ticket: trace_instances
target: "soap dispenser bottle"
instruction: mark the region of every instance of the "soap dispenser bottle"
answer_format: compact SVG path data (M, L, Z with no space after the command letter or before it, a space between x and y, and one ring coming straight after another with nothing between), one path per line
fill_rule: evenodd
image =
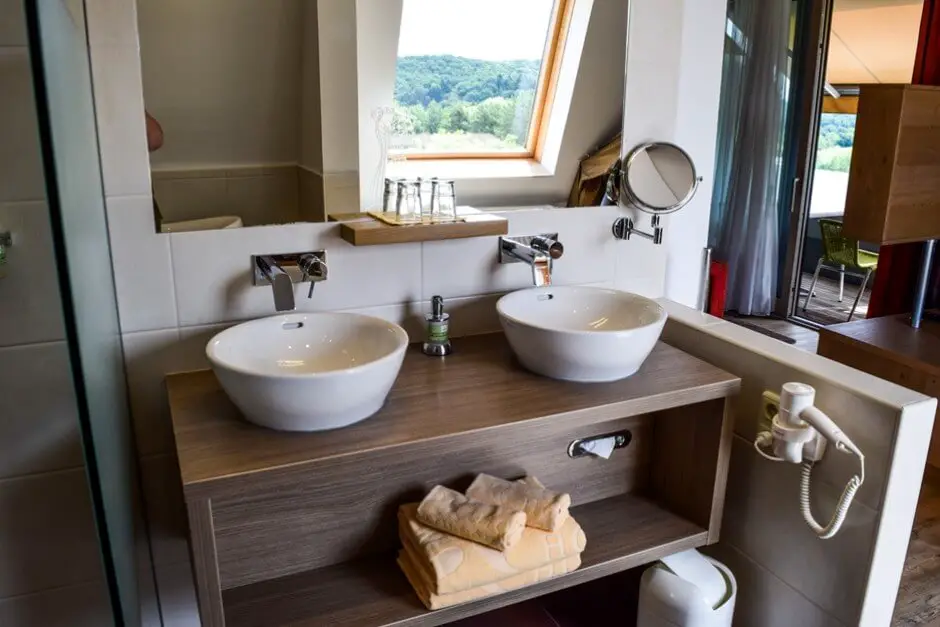
M452 346L449 337L449 314L443 312L443 297L435 295L432 299L432 312L425 315L427 327L426 340L423 346L423 352L430 356L445 356L452 353Z

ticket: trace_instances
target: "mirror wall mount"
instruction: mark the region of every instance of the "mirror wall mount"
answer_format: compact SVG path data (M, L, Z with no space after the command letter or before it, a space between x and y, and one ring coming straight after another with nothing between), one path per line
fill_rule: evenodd
M661 224L661 216L675 212L687 205L694 196L702 179L697 174L693 160L688 153L678 146L667 142L648 142L637 146L626 156L620 169L618 186L621 206L632 206L652 215L651 221L652 233L637 229L632 218L619 218L613 223L612 232L616 239L629 240L633 234L648 238L655 244L662 244L664 230Z
M633 234L649 239L657 245L662 243L664 230L660 223L660 216L654 215L651 219L651 225L654 231L650 233L636 228L633 220L625 217L619 218L613 223L612 232L615 238L619 240L629 240Z

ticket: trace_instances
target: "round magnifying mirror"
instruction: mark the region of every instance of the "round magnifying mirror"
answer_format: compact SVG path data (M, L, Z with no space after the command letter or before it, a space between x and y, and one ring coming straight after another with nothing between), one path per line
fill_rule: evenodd
M638 146L630 152L625 161L625 166L621 175L621 188L623 197L644 211L655 214L662 214L674 212L686 205L693 197L697 189L699 181L694 164L690 156L682 149L674 144L662 142L653 142Z

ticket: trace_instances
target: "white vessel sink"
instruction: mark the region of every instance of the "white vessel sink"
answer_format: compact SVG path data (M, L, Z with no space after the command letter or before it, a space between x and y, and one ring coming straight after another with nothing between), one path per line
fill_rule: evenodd
M347 426L371 416L381 408L399 372L408 343L407 333L399 326L377 318L350 313L299 313L278 316L244 323L221 332L207 344L206 354L225 392L249 421L262 426L285 431L319 431Z
M498 300L497 309L504 332L515 354L524 366L535 373L557 379L582 382L605 382L629 377L637 371L653 349L662 332L667 316L665 310L654 301L638 295L609 289L589 287L540 287L511 293Z

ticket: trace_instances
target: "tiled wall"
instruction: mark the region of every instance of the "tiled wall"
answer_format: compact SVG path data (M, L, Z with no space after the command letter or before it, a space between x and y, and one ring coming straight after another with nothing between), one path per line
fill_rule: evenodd
M721 543L708 551L728 564L737 577L740 589L735 618L743 625L767 627L879 627L890 624L927 452L936 402L924 396L716 318L666 303L671 318L663 335L667 341L742 378L742 388L735 402L735 424ZM819 540L803 521L799 506L800 467L792 464L772 463L758 456L753 447L764 390L778 391L788 381L801 381L816 388L816 405L830 416L865 454L866 479L856 496L840 533L830 540ZM816 520L829 521L847 480L859 471L856 458L830 448L823 461L813 469L810 501Z
M192 0L138 0L140 49L143 62L144 97L148 110L162 123L165 133L164 147L153 155L156 166L173 169L219 165L228 166L296 162L300 146L301 49L304 25L301 17L305 0Z
M285 224L301 220L299 167L293 164L272 164L266 165L212 168L166 169L155 170L152 175L154 195L164 222L171 222L218 216L239 216L245 226L268 224Z
M54 263L49 217L46 205L22 3L18 0L0 0L0 167L0 230L12 231L15 244L9 251L5 278L0 278L0 625L7 627L97 627L111 621L85 472Z

